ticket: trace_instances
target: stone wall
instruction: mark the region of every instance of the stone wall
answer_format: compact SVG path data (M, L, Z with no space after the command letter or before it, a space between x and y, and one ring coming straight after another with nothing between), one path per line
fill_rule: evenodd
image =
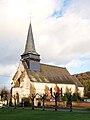
M90 108L90 101L89 103L87 102L73 102L73 107L81 107L86 108Z
M73 101L72 106L75 107L88 108L90 108L90 103L84 102L74 102ZM45 104L45 106L50 106L51 107L55 106L55 102L54 101L52 102L46 101ZM61 107L66 107L66 102L58 102L58 106Z

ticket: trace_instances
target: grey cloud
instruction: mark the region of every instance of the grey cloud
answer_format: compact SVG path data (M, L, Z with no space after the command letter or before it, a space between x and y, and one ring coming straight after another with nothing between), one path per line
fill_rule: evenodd
M46 8L43 8L44 13L43 13L39 11L41 16L40 17L39 19L38 15L36 13L36 17L33 18L32 26L35 34L34 35L36 46L37 52L39 52L41 56L42 62L52 62L56 64L66 64L76 57L82 55L89 53L90 49L89 46L90 42L90 32L89 34L90 28L90 23L86 21L87 22L83 21L82 17L80 16L79 15L77 11L81 11L80 13L83 13L82 7L85 6L82 2L80 9L79 6L80 2L81 3L81 0L79 0L79 2L76 2L74 7L73 5L75 1L74 0L72 6L70 6L64 16L57 19L51 18L46 19L45 17L47 16L52 13L53 10L54 12L55 7L50 7L54 9L49 12L51 13L47 13L50 11L46 11L45 12ZM17 63L18 60L19 62L20 56L24 50L25 43L28 27L27 21L20 21L20 18L18 23L18 25L16 21L15 24L12 18L10 23L9 19L10 20L10 18L9 17L7 21L9 21L9 25L8 26L8 22L4 23L5 22L1 22L3 23L2 27L4 26L4 29L0 29L0 33L1 31L2 35L0 35L0 57L1 55L0 62L2 64L12 64ZM86 11L90 12L90 10L86 8ZM40 19L40 24L39 22L38 22L39 24L36 24ZM7 27L6 29L5 27L6 25ZM79 14L82 15L83 17L83 14ZM37 10L33 11L36 12L36 11ZM38 17L38 19L36 19L37 17ZM46 5L47 1L45 4ZM52 5L53 6L53 2Z

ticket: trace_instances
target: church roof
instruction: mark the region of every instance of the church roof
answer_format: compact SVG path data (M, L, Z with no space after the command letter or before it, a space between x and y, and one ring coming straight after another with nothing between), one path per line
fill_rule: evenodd
M81 86L82 88L82 85L77 78L71 75L70 74L67 70L66 68L54 66L44 64L40 64L40 72L31 71L28 69L27 68L26 62L23 62L23 64L26 70L31 81L33 82L48 83L63 84L76 84L80 87Z
M22 54L34 53L32 54L37 54L36 49L35 51L35 46L34 41L32 29L31 22L30 23L28 32L27 39L24 53Z

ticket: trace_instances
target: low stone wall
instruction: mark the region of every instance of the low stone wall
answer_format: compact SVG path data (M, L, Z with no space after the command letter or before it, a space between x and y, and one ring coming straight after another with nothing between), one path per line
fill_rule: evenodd
M90 103L84 102L72 102L72 106L75 107L90 108ZM45 104L45 106L50 106L51 107L55 106L55 102L53 101L54 102L50 101L46 101ZM66 102L59 102L56 104L60 107L64 107L65 109L66 105Z
M90 108L90 101L89 103L87 102L74 102L72 103L73 107L81 107L86 108Z
M46 101L45 104L45 106L50 106L51 107L55 106L55 102L53 101ZM57 105L61 107L66 107L66 102L57 102Z

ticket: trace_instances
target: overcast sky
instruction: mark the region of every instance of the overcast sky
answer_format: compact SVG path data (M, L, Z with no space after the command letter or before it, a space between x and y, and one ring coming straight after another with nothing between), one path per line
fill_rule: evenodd
M31 20L34 37L35 44L37 52L41 55L41 62L54 65L59 66L67 67L68 71L72 74L79 73L87 71L90 71L90 0L0 0L0 85L6 86L10 86L11 80L11 79L15 72L17 68L18 64L20 60L20 56L24 51L27 34L30 21L30 17L31 15Z

